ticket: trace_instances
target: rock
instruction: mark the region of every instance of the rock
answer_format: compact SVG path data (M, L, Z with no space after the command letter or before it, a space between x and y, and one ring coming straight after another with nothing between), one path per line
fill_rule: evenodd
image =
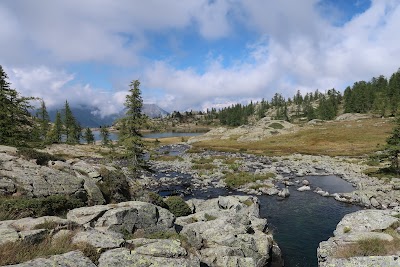
M361 210L344 216L337 226L334 232L334 237L320 243L317 251L319 266L387 266L399 266L399 258L395 259L397 265L391 265L393 261L392 256L372 257L351 257L348 259L336 259L334 257L338 249L346 249L346 246L361 240L372 239L378 239L387 242L391 242L395 239L390 235L382 231L399 224L399 219L391 215L396 214L388 210Z
M103 194L95 182L95 180L89 177L88 177L81 175L78 174L78 176L82 178L84 181L84 188L86 191L88 195L90 202L89 204L96 205L102 205L106 203L106 201L104 198Z
M70 220L59 218L61 217L51 216L42 216L44 217L34 218L29 217L16 220L12 223L13 227L21 231L26 230L32 230L37 228L41 226L42 224L44 228L46 223L54 223L58 226L56 227L61 227L66 226L72 223ZM43 228L38 228L41 229Z
M310 185L309 181L305 179L302 181L302 184L306 186Z
M373 198L370 199L370 201L371 205L375 208L381 207L380 203L376 200L377 199L373 197Z
M365 232L380 231L384 230L388 228L399 220L398 218L391 216L391 211L373 210L363 210L345 215L343 219L339 222L333 235L337 236L341 235L344 231L344 227L350 227L352 232Z
M134 249L135 252L143 255L147 255L156 257L160 257L173 258L183 257L187 255L187 251L182 247L181 246L181 242L178 240L155 239L154 242L148 243L149 244L144 244Z
M93 222L99 218L107 211L111 209L112 207L107 205L101 206L97 206L87 207L83 207L75 209L72 210L67 213L67 219L72 221L78 224L83 225L89 224Z
M196 267L200 266L200 262L198 258L193 257L185 258L174 258L160 257L149 255L143 255L134 250L133 251L123 248L119 248L104 252L100 257L99 262L99 267L110 267L133 266L141 266L145 267L149 266L178 267ZM160 251L156 251L157 254Z
M133 201L129 202L118 203L116 207L108 210L98 219L94 225L95 227L117 232L125 232L132 233L138 229L143 229L144 231L149 233L161 231L174 231L173 227L173 223L175 219L174 215L167 210L152 204L138 201Z
M94 229L89 229L86 231L78 232L73 238L72 243L76 244L79 243L87 243L99 249L104 250L120 247L124 242L123 236L124 235L113 232L101 232Z
M281 190L278 194L279 197L285 198L291 195L290 194L290 193L288 188L285 188Z
M72 168L82 174L84 174L91 178L97 178L101 177L97 170L91 165L83 161L79 161L74 164L73 164Z
M399 256L371 256L367 257L354 257L346 259L342 258L329 258L327 261L319 263L319 267L343 267L348 266L361 267L372 266L376 267L380 266L389 267L396 267L400 266L399 263L400 259Z
M310 186L304 185L302 186L296 190L302 192L304 191L307 191L311 190Z
M96 267L96 265L88 258L84 256L82 252L78 251L74 251L63 254L52 256L46 259L40 258L34 260L19 264L13 265L8 265L15 267L52 267L56 266L69 267Z
M16 188L15 184L12 179L5 177L0 177L0 195L11 195L16 192Z
M0 223L0 237L1 235L0 241L0 245L4 244L8 242L14 242L18 240L19 238L19 236L16 230L13 228L6 226L2 226Z
M48 234L49 231L46 229L38 229L36 230L31 230L23 231L19 232L19 233L21 240L27 242L31 244L36 244L40 242L44 239L45 239Z
M265 233L266 229L266 220L259 218L259 208L258 201L255 197L233 196L229 196L205 201L193 200L190 202L196 212L197 213L184 217L177 218L176 224L183 228L179 233L186 237L189 244L200 252L200 260L210 266L265 266L271 259L270 251L272 251L273 239L271 235Z

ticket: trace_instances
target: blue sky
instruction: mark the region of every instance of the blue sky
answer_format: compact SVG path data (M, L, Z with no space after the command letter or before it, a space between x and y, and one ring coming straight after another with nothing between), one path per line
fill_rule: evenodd
M271 98L276 91L289 98L299 89L304 93L318 89L322 91L333 88L340 90L358 80L367 80L382 74L387 76L399 69L400 47L400 0L281 0L151 0L147 1L131 0L74 0L64 1L42 0L1 0L0 5L0 63L6 70L11 82L22 94L42 97L50 108L60 106L67 98L72 105L92 105L100 107L102 115L106 115L121 111L130 81L140 79L143 98L146 103L155 103L168 111L193 109L197 110Z

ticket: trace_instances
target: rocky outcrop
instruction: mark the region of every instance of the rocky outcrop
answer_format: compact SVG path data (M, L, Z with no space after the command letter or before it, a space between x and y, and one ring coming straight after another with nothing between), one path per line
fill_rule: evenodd
M20 241L35 244L46 238L56 239L64 235L70 235L72 244L87 244L93 246L101 255L98 262L98 266L174 266L190 267L206 265L212 267L232 266L241 267L247 267L266 266L273 261L278 262L282 266L279 247L274 243L272 235L268 231L266 219L259 218L259 203L257 198L242 196L230 196L207 200L192 200L188 201L194 213L189 216L178 218L175 225L175 216L167 210L149 203L135 201L74 209L67 214L67 219L51 216L36 218L26 218L0 222L0 243ZM62 255L53 256L47 259L39 259L16 265L17 266L96 266L80 252L70 252ZM171 236L172 239L131 238L135 236L148 237L155 234L162 236Z
M357 255L356 251L354 255L345 255L349 258L343 258L342 251L350 251L350 246L366 240L378 240L389 243L398 241L400 237L396 232L396 228L400 225L399 213L394 211L382 210L363 210L346 215L339 223L334 232L334 236L325 241L321 242L317 250L319 266L329 267L354 266L399 266L400 258L396 256L389 255L367 256ZM400 248L396 248L399 250L393 253L399 256Z
M17 149L5 146L0 146L0 195L17 195L22 194L31 197L45 197L53 195L63 195L74 196L93 205L99 205L107 203L98 185L103 179L98 170L102 168L113 170L112 166L108 166L99 164L90 164L82 160L76 159L71 159L64 161L57 160L48 162L47 166L38 165L35 159L27 160L18 155ZM73 153L78 150L75 146L61 146L65 149L63 152Z
M254 125L243 125L233 129L229 129L224 127L217 128L210 131L200 136L190 138L188 142L189 144L205 140L219 139L224 140L239 136L238 141L241 142L252 142L261 140L272 135L292 133L297 131L299 127L290 123L286 121L280 120L272 120L268 116L256 122Z
M257 198L245 196L228 196L210 200L191 200L189 203L195 213L189 216L177 218L176 224L182 228L180 234L186 237L189 244L199 251L200 260L209 266L266 266L269 262L273 261L272 249L275 244L272 235L268 233L267 220L259 218L259 204Z

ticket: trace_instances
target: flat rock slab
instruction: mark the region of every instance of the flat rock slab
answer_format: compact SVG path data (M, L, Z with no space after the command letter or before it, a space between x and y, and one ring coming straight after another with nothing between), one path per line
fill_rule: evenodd
M158 266L167 267L199 267L200 263L199 259L195 258L177 258L155 257L147 255L142 255L133 251L123 248L116 249L110 250L102 254L99 260L99 267L119 267L123 266L146 267L154 267Z
M84 256L82 252L78 251L74 251L59 255L53 256L47 259L39 258L34 260L19 264L13 265L8 265L15 267L56 267L54 266L63 267L96 267L95 263L92 263L90 259Z
M155 240L155 242L143 245L133 250L137 253L144 255L154 256L157 257L176 258L180 257L185 256L187 255L187 251L182 247L181 246L181 242L178 240Z
M344 259L330 258L328 261L319 263L319 267L400 267L400 260L399 256L371 256L369 257L353 257L348 259Z
M123 236L120 234L112 232L101 232L93 229L85 231L81 232L80 232L75 235L72 241L74 243L88 243L97 248L103 249L107 249L116 248L120 247L124 242Z
M352 232L364 232L379 231L387 229L395 223L399 221L399 219L391 215L391 211L383 210L363 210L345 215L343 219L339 223L334 233L335 236L343 235L346 226Z

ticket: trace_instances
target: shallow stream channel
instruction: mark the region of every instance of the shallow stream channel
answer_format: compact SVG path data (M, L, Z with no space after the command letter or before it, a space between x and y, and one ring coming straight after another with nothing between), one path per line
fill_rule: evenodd
M275 196L270 196L266 195L256 196L260 201L260 213L262 217L267 219L269 228L282 251L285 264L286 267L311 267L318 266L316 253L319 243L327 239L332 236L338 222L347 214L362 209L361 207L336 201L333 197L324 197L314 192L313 191L317 186L323 190L331 192L344 193L353 191L354 187L349 183L336 176L305 176L298 179L307 179L310 183L312 190L308 191L300 192L296 190L296 186L289 187L290 193L290 197L282 199ZM162 196L183 193L186 199L196 198L205 199L214 198L220 196L244 194L243 192L239 192L224 188L191 189L191 175L185 174L174 171L166 173L160 172L154 175L161 177L178 177L181 181L180 185L170 187L160 188L158 192Z

